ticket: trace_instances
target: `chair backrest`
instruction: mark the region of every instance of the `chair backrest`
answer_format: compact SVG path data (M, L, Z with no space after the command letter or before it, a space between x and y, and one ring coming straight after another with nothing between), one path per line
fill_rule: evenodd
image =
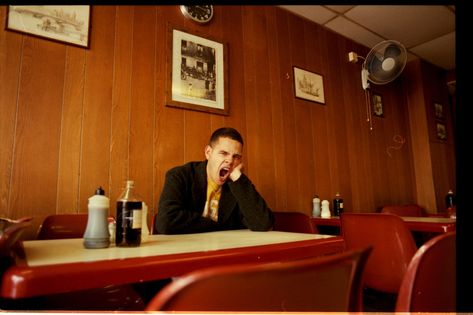
M31 226L29 220L24 221L9 221L8 224L3 224L2 228L0 231L0 257L7 257L11 256L11 250L15 248L16 243L20 240L21 236L25 230Z
M13 261L16 255L18 257L19 249L19 241L24 231L31 226L30 219L31 221L31 217L28 219L23 218L19 220L0 219L0 277L3 272Z
M273 211L273 212L275 218L274 227L273 229L277 231L293 232L306 233L318 233L317 228L313 225L309 216L303 213L299 212L281 212Z
M395 214L400 216L411 217L419 217L426 216L426 212L423 208L416 204L409 204L405 205L389 205L385 206L381 209L381 213L386 213Z
M396 312L456 312L456 232L451 232L439 235L431 239L421 246L412 259L404 276L400 289L396 305Z
M260 311L361 311L361 281L363 269L371 250L369 247L330 255L299 260L256 264L238 264L198 269L176 279L161 290L147 305L146 311Z
M37 235L37 239L43 240L48 239L78 238L82 238L84 233L87 226L88 214L84 213L78 214L56 214L47 216L42 223L39 228Z
M343 235L347 249L369 246L373 246L373 250L367 263L364 275L364 285L375 290L392 293L398 293L401 282L410 261L417 249L414 239L411 232L400 217L392 214L376 213L342 213L341 217L341 234Z

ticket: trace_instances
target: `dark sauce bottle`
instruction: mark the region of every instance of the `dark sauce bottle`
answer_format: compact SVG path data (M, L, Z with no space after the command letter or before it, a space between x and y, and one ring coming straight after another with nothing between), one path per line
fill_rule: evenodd
M341 197L340 193L337 192L335 197L333 201L333 216L340 216L340 215L343 211L343 200Z
M447 194L445 198L446 208L447 209L456 206L456 204L455 195L451 189L450 189Z
M138 247L141 243L142 212L142 201L136 194L134 190L134 181L128 180L126 183L126 187L120 196L117 201L116 222L116 236L115 240L116 246L123 247Z

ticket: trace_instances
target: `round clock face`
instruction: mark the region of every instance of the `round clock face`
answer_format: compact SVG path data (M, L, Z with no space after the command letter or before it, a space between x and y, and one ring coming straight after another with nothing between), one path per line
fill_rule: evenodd
M213 15L213 5L181 5L180 8L183 15L199 23L206 23L210 21L212 19Z

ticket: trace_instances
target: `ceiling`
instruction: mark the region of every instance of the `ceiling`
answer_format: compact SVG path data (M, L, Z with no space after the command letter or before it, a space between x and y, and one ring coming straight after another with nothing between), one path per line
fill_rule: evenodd
M456 26L455 6L433 5L281 5L281 7L306 18L352 40L369 48L382 41L387 39L400 41L408 50L408 60L420 58L446 70L452 70L456 68L455 54L456 40L455 42Z

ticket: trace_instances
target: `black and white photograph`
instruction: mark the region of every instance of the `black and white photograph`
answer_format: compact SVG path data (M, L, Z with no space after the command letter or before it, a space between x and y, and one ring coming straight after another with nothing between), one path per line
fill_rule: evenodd
M443 120L444 118L444 112L443 105L438 103L434 103L435 117L438 120Z
M380 94L374 93L372 96L372 102L373 114L378 117L384 117L384 110L383 106L382 97Z
M447 138L446 128L445 124L441 123L436 123L437 131L437 138L441 140L446 140Z
M225 115L228 114L228 105L226 99L226 86L224 58L224 54L225 48L224 44L174 29L172 32L172 61L167 63L172 65L171 78L171 94L167 99L167 105L171 106L216 113Z

